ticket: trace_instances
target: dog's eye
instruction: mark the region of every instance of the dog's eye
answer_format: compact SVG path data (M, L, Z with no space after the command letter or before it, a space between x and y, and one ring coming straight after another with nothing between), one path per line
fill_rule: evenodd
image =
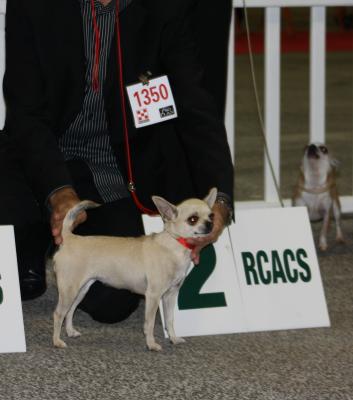
M188 225L192 225L192 226L196 224L199 220L199 217L195 215L191 216L190 216L187 221L190 224Z
M328 151L327 147L323 146L321 146L319 147L321 152L325 154L329 153L328 152Z
M213 221L214 219L214 213L211 213L209 216L210 221Z

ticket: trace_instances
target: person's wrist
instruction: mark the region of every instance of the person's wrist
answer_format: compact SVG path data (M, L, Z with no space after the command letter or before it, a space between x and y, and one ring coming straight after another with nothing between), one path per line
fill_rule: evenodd
M227 222L229 218L229 214L228 210L224 205L219 203L215 203L213 208L213 212L218 214L217 223L215 219L215 225L220 226L221 224L223 229L227 224Z
M219 193L216 200L214 207L219 211L222 217L224 226L228 226L232 223L233 215L233 208L228 197L228 196Z

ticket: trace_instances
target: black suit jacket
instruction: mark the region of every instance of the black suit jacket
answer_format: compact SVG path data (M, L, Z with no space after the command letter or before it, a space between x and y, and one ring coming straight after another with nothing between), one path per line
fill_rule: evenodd
M151 207L150 194L162 195L174 202L193 195L204 196L213 185L231 196L233 191L233 169L223 123L218 119L215 105L211 97L202 87L202 71L197 62L197 54L184 13L185 0L170 3L160 0L135 0L121 15L121 27L125 84L135 83L141 73L149 70L156 76L167 74L170 80L179 114L179 119L136 130L133 125L132 114L128 115L134 175L138 194L142 201ZM4 92L7 108L5 131L12 136L26 174L39 201L43 201L53 189L73 182L56 141L66 130L81 108L84 96L85 63L81 12L79 0L8 0L6 20L6 68L4 80ZM105 102L112 145L125 175L125 160L122 131L122 117L118 86L118 67L116 57L116 36L112 45L104 91Z

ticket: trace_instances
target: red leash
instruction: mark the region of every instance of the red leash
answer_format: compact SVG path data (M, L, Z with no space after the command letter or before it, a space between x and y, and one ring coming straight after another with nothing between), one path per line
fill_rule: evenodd
M158 213L145 207L139 200L136 193L136 188L133 177L132 163L131 156L129 140L129 132L128 128L126 106L124 85L123 70L123 61L121 43L120 21L119 16L119 0L116 0L116 21L117 43L117 53L119 68L119 85L121 100L121 104L123 119L123 125L125 144L125 150L127 166L128 178L129 182L128 184L128 188L134 201L136 205L142 213L150 215L158 215Z
M94 49L95 47L94 61L92 73L92 86L94 91L97 92L99 89L99 72L100 50L100 33L99 28L97 22L96 13L94 4L94 0L91 0L91 9L92 17L94 32Z
M119 87L121 99L121 106L123 118L123 125L125 145L125 152L127 165L128 179L128 188L135 203L138 208L142 213L150 215L158 215L158 213L145 207L139 200L136 193L136 188L133 177L131 154L130 149L126 107L123 72L123 61L121 45L120 18L119 20L119 0L116 0L116 21L117 43L117 53L119 68ZM94 57L94 62L92 72L92 86L94 91L99 91L99 73L100 51L100 33L97 21L94 3L94 0L91 0L91 8L94 33L94 48L95 52Z

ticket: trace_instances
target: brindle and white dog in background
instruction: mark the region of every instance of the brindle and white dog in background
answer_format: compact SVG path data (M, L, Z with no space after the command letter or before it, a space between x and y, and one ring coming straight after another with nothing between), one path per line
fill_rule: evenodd
M331 211L333 211L336 227L336 238L337 242L344 242L344 240L340 224L341 209L336 182L336 169L337 161L331 158L326 145L319 143L312 143L307 146L304 153L299 179L295 188L293 199L293 206L306 206L308 210L310 220L315 221L323 219L323 225L320 233L319 244L319 248L323 251L327 250L327 234L330 221Z

